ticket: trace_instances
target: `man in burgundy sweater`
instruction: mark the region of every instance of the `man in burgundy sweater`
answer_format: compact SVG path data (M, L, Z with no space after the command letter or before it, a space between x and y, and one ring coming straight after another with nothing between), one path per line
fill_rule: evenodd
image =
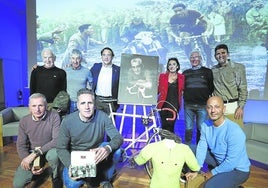
M27 184L34 180L38 180L43 179L46 173L45 169L41 164L40 168L35 168L33 163L36 158L40 156L40 160L47 161L52 171L52 180L53 188L62 187L62 183L59 173L58 175L59 166L59 162L56 151L56 147L57 139L59 131L60 123L60 116L55 110L47 111L47 103L46 99L44 95L39 93L35 93L30 96L29 102L29 106L30 114L23 117L20 121L17 143L17 151L20 158L21 162L15 173L13 184L13 188L23 188ZM36 187L39 185L35 185L32 187ZM33 182L37 183L38 181Z

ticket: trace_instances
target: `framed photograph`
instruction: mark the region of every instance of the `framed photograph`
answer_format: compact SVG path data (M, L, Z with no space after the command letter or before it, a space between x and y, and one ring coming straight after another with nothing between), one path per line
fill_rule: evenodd
M159 60L158 56L150 56L133 54L129 54L123 53L121 56L121 63L119 84L118 103L121 104L145 105L156 105L157 103L158 76L159 76L158 68L159 66Z

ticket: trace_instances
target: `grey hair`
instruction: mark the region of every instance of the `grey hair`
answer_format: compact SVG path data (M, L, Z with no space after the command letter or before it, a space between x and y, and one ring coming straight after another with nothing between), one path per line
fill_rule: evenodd
M45 95L44 95L40 93L33 93L29 98L29 104L31 100L34 99L38 98L42 98L45 105L47 105L47 101Z
M88 94L92 95L93 101L95 101L95 96L94 92L90 89L86 88L84 88L80 89L77 93L77 97L78 99L80 95L84 94Z

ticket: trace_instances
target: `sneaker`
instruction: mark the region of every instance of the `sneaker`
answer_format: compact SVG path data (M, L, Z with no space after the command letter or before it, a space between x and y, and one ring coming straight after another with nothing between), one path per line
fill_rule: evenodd
M101 186L104 188L113 188L112 184L110 182L106 182Z
M180 182L182 183L186 183L187 180L185 175L184 175L180 177Z

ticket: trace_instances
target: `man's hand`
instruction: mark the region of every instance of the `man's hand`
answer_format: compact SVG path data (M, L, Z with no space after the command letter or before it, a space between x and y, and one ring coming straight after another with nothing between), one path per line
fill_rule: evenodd
M30 170L31 169L31 165L34 160L36 157L37 156L33 153L30 154L21 161L21 165L22 169L26 170Z
M95 159L95 163L97 164L102 161L108 157L110 153L109 148L106 147L108 146L103 146L105 147L101 147L93 149L92 149L95 153L96 154Z
M38 66L37 64L36 64L32 66L32 71L36 69Z
M242 119L243 117L243 108L239 107L235 110L235 113L234 118L237 119Z
M33 166L31 170L34 176L35 175L39 175L43 173L44 172L44 168L41 168L37 170L36 168L35 170Z
M206 180L210 179L213 175L210 171L209 172L203 173L202 174L206 179Z
M185 174L187 181L190 181L197 177L198 173L199 172L189 172Z

